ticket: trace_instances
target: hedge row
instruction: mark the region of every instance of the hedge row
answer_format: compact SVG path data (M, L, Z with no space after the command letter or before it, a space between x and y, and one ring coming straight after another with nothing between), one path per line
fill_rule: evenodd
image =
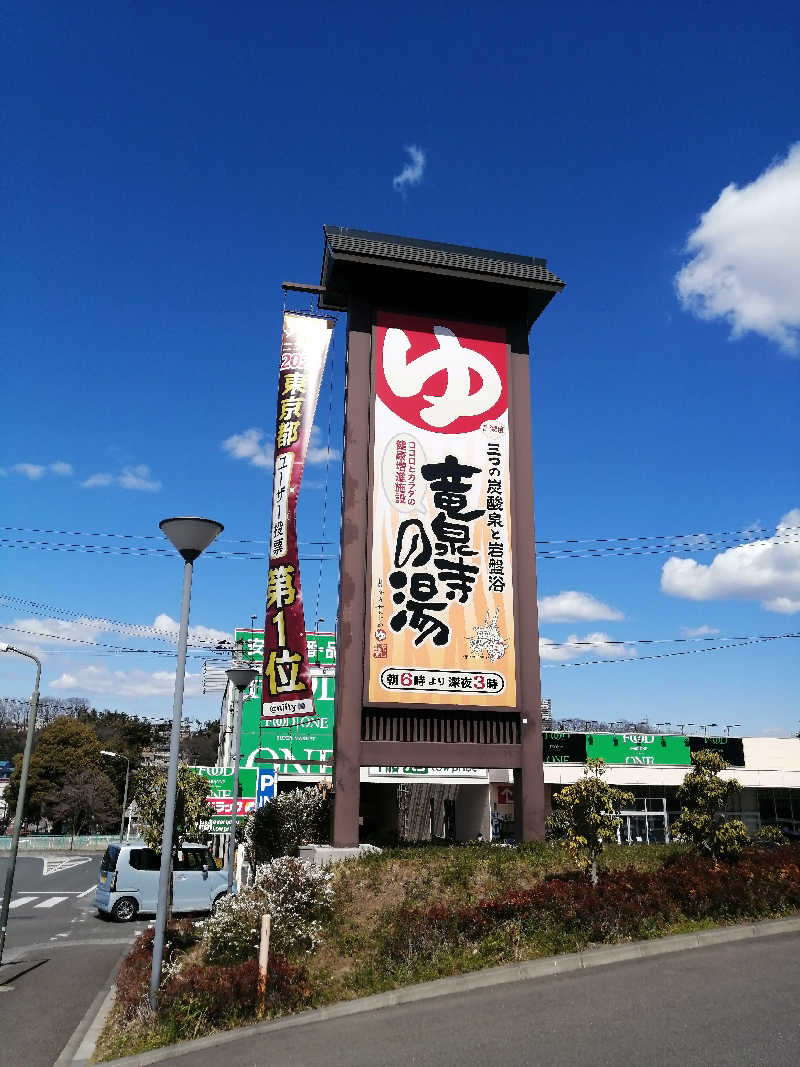
M748 850L736 864L726 865L692 854L679 856L659 870L645 871L632 868L606 872L595 887L579 876L552 877L525 891L503 893L467 906L437 905L423 909L403 906L381 932L381 953L386 963L407 963L436 950L454 951L492 936L501 927L516 922L524 939L535 941L545 930L550 941L566 942L578 948L591 942L609 942L652 935L668 925L684 920L737 921L770 917L800 910L800 850L793 846L786 846L767 852Z

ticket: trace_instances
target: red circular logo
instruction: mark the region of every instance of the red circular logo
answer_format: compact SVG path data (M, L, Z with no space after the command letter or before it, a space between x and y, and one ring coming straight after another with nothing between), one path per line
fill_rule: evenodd
M420 429L436 433L457 434L475 431L485 422L495 420L507 410L508 356L505 330L499 327L468 324L447 320L380 312L378 316L376 331L377 359L376 389L378 397L404 421Z

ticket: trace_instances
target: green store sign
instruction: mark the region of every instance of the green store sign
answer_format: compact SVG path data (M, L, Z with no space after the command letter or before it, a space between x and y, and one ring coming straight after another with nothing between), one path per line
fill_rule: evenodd
M586 758L602 758L607 764L637 766L670 765L688 766L691 762L691 755L688 737L641 733L628 734L586 734Z
M336 647L334 634L306 634L309 659L312 671L312 685L315 715L290 717L261 722L261 679L257 679L246 691L242 709L241 757L243 766L254 771L259 767L270 768L282 775L330 774L333 751L333 727L334 719ZM252 630L236 630L235 635L236 646L241 648L244 659L254 663L263 663L263 634Z

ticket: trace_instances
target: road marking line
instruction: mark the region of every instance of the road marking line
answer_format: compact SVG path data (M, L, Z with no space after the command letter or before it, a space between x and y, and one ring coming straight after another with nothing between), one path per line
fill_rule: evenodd
M47 859L43 859L43 876L46 877L54 873L62 872L91 861L91 857L69 857L71 858Z
M78 896L82 895L81 891L59 889L58 891L51 890L50 893L55 892L65 896ZM18 892L25 894L30 894L42 896L43 895L48 895L38 890L19 890Z
M35 905L36 908L50 908L66 900L67 896L53 896L44 900L40 903Z
M17 908L37 899L37 896L24 896L18 898L10 903L9 910Z
M86 896L95 891L96 887L94 884L87 889L76 894L80 898Z

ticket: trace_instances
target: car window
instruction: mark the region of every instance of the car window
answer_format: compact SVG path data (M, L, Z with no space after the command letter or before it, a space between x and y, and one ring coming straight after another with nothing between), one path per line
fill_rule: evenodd
M101 861L100 869L107 872L116 870L117 861L120 851L120 846L116 845L109 845L104 854Z
M147 848L139 848L130 850L130 866L137 870L156 871L160 870L160 857L154 850Z
M185 848L178 851L174 868L179 871L202 870L203 862L199 857L198 850Z

